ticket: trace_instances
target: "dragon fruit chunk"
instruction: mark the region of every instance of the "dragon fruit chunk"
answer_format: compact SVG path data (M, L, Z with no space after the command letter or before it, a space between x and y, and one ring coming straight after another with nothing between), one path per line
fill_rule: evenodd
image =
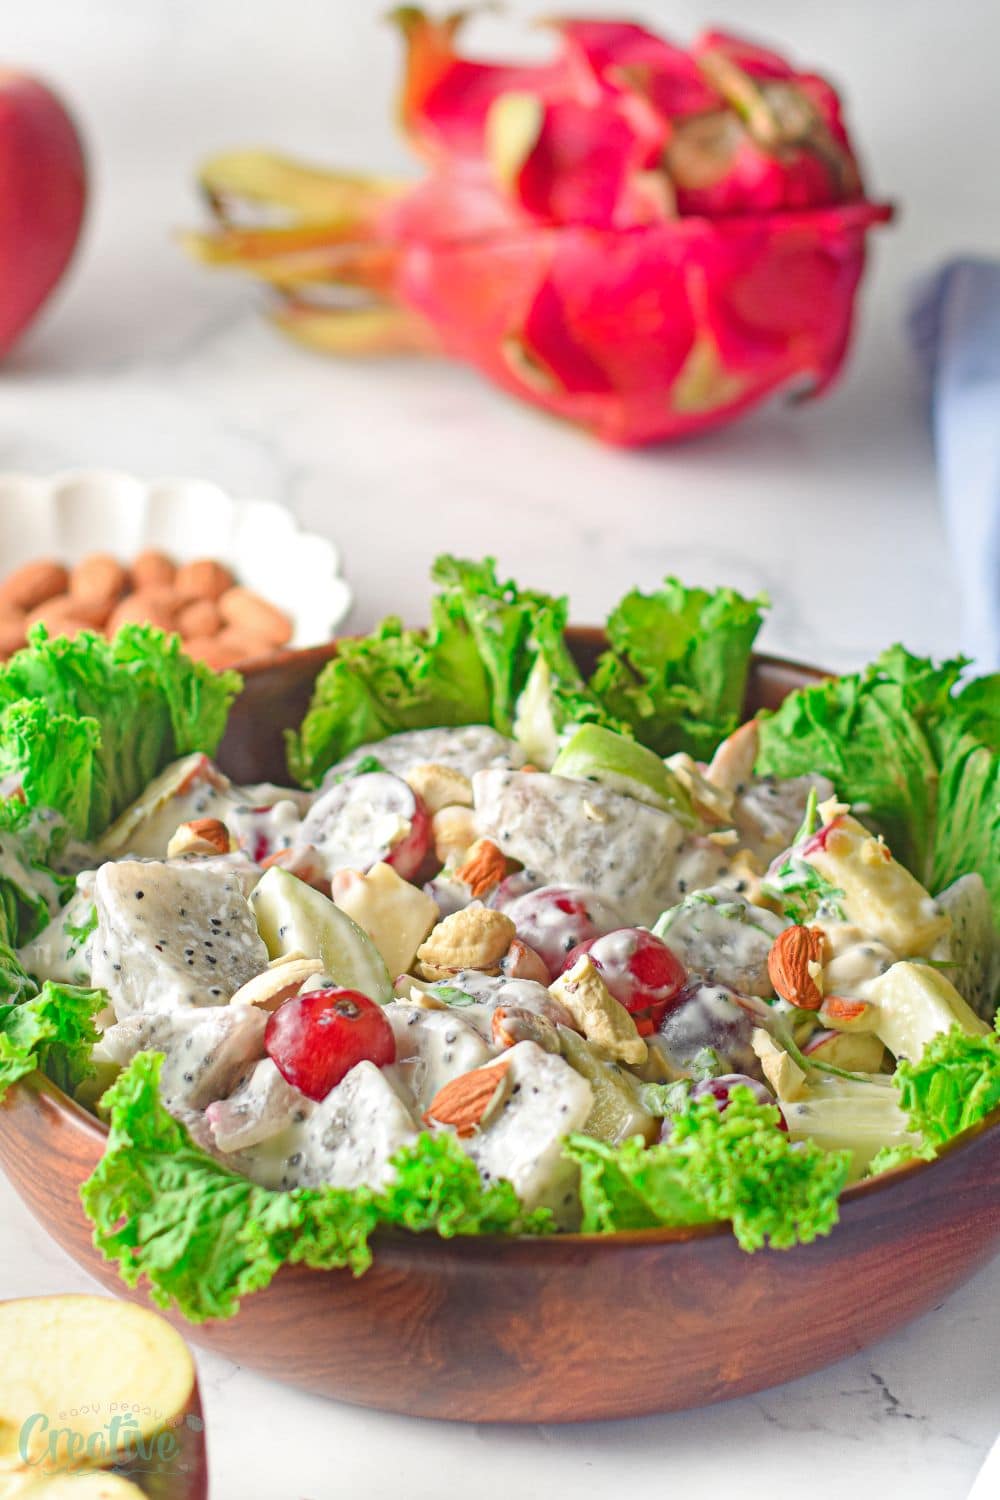
M836 92L818 75L798 72L779 55L725 33L707 32L686 52L634 24L570 19L556 24L561 51L545 65L496 65L464 58L455 47L461 16L436 21L406 6L397 15L408 50L400 116L411 143L428 165L418 182L320 172L265 153L240 152L207 162L200 181L219 222L215 232L188 237L189 249L207 263L243 269L271 283L280 295L274 321L301 342L327 352L437 351L465 360L507 390L618 445L674 439L725 422L780 389L822 391L837 374L846 353L868 229L891 216L890 207L867 200Z

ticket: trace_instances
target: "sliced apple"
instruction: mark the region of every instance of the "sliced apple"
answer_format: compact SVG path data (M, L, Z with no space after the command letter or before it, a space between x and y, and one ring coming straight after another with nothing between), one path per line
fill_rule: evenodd
M842 893L838 899L848 919L879 940L897 954L923 956L950 930L950 919L913 875L893 859L888 847L852 817L828 803L820 811L837 813L819 832L796 851Z
M899 961L868 986L869 997L876 1007L875 1033L896 1057L917 1061L932 1038L958 1025L970 1035L987 1035L990 1029L975 1013L944 974L929 965Z
M680 781L653 751L626 737L596 724L588 724L579 728L557 756L551 767L552 774L576 780L589 780L658 809L671 812L692 824L696 821L690 797Z
M590 1084L593 1095L593 1107L581 1129L586 1134L615 1145L638 1134L649 1144L657 1138L660 1121L643 1108L639 1092L640 1085L635 1075L600 1056L583 1037L566 1027L559 1026L557 1033L561 1054L574 1070Z
M326 976L336 985L357 990L383 1005L393 998L393 985L388 969L371 937L330 899L289 872L276 866L268 870L248 898L262 937L272 960L294 951L321 956Z
M831 1030L817 1031L802 1047L803 1055L813 1061L824 1063L853 1072L878 1073L884 1060L885 1050L883 1042L876 1036L870 1033Z
M438 905L425 891L405 880L388 864L380 861L366 873L348 870L337 871L332 878L332 891L336 906L368 934L393 977L406 973L412 965L418 948L440 917Z
M204 1436L194 1363L185 1342L162 1318L147 1309L108 1298L85 1295L23 1299L0 1304L0 1493L26 1500L131 1500L144 1492L126 1477L132 1462L146 1492L170 1500L205 1500L207 1489ZM125 1476L93 1472L114 1466Z
M811 1140L826 1150L849 1150L852 1158L849 1180L856 1180L863 1175L874 1156L885 1146L919 1145L919 1137L910 1132L907 1118L899 1106L899 1096L889 1076L876 1075L857 1081L835 1077L817 1078L804 1095L793 1101L781 1100L781 1106L792 1140Z

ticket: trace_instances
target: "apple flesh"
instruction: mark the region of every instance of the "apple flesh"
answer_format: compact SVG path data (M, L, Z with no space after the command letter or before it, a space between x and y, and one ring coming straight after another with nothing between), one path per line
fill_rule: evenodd
M695 820L689 795L661 758L648 748L622 735L595 724L587 724L578 729L556 757L551 767L551 774L579 780L590 780L655 808L670 812L693 825Z
M141 1307L103 1297L63 1296L23 1299L0 1304L0 1495L26 1500L131 1500L141 1494L161 1500L205 1500L208 1494L204 1431L193 1358L181 1337L159 1315ZM128 1471L133 1464L142 1487L130 1480Z
M86 181L83 151L75 126L58 98L37 80L0 67L0 356L10 349L48 297L66 269L79 236L85 204Z

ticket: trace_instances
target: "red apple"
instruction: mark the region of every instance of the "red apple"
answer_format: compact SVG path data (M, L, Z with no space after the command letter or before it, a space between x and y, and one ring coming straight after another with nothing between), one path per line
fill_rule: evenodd
M39 81L7 69L0 69L0 356L9 350L40 308L65 271L78 238L84 211L86 184L82 146L74 124L56 96Z

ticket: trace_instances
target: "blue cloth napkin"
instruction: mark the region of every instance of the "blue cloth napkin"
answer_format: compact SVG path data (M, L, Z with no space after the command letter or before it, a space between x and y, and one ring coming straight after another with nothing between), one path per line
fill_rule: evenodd
M910 318L910 332L930 387L932 423L945 525L961 588L962 652L974 659L977 672L1000 670L1000 263L971 259L951 261L918 288Z

